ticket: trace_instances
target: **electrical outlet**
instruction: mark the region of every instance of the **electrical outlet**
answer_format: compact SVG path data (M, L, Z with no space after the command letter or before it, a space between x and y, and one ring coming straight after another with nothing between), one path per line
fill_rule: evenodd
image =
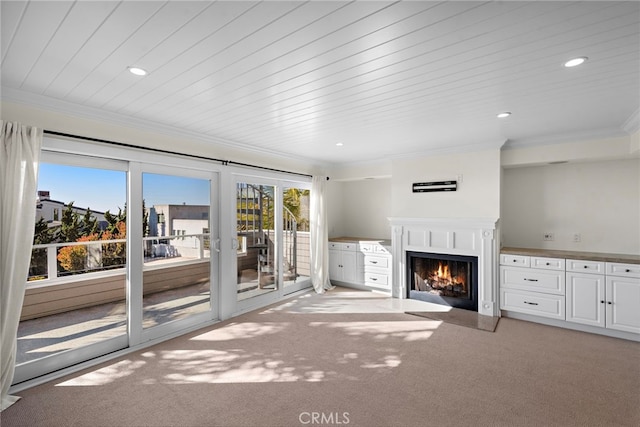
M549 232L545 232L543 235L543 240L546 241L552 241L554 240L554 236L553 233Z
M578 243L581 242L581 234L579 233L574 233L573 236L573 241L574 243Z

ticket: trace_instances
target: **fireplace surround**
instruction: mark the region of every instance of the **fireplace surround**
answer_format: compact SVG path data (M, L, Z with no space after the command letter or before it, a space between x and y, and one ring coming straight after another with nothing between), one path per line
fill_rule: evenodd
M477 313L490 316L499 316L498 291L498 220L483 218L409 218L393 217L389 219L392 230L393 280L392 294L394 298L408 299L408 290L411 285L407 264L408 253L441 254L477 258Z

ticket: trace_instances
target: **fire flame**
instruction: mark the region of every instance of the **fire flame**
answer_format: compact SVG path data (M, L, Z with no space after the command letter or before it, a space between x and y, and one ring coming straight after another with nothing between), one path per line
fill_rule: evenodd
M448 264L443 264L439 262L438 267L436 274L440 282L453 282L453 279L450 273Z

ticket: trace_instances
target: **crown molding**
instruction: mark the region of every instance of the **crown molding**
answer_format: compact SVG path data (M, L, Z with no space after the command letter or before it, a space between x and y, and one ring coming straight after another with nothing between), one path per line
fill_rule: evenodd
M600 139L613 138L628 136L628 133L618 128L605 128L586 132L569 133L560 135L555 135L536 138L528 138L517 140L508 140L506 144L502 147L503 150L525 148L574 142L587 141Z
M487 141L476 144L467 144L436 148L418 151L390 156L389 158L393 160L398 160L410 158L433 156L452 154L457 154L493 150L500 150L508 140L506 139L502 139L495 141Z

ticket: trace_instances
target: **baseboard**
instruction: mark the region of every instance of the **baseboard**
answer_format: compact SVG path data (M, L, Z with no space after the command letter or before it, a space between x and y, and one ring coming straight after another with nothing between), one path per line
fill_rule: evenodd
M640 335L632 333L596 327L558 320L540 317L506 310L502 310L500 314L504 317L527 321L556 327L601 335L633 341L640 342Z

